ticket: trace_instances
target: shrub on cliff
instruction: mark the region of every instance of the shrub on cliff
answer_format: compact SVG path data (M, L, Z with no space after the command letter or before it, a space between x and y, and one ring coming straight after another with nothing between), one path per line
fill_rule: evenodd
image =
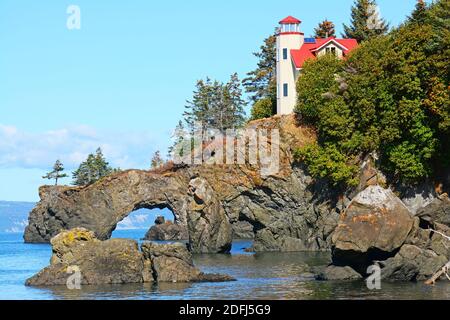
M267 97L256 102L253 106L251 110L251 116L250 120L255 120L267 118L272 117L274 113L273 111L274 107L273 101Z
M353 184L355 175L351 176L345 168L356 159L374 151L380 156L380 164L393 180L413 183L434 175L441 169L449 166L450 152L450 127L449 82L450 37L448 12L450 1L437 1L426 10L426 17L419 22L410 20L386 36L380 36L365 42L344 62L338 62L332 57L324 57L306 64L297 85L298 97L297 113L302 120L317 127L319 137L318 146L305 148L297 153L298 157L311 166L311 172L317 176L329 178L334 183ZM344 174L336 174L336 168L342 168ZM327 155L331 147L333 156Z

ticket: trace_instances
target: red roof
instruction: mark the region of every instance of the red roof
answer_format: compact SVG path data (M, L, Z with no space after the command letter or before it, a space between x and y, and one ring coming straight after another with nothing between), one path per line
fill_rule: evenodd
M301 21L292 16L289 16L285 18L278 23L280 24L300 24L301 22Z
M355 39L337 39L333 37L330 37L326 39L315 39L315 43L304 43L302 47L298 49L291 50L291 55L294 62L296 68L302 68L306 60L312 59L316 57L315 52L317 51L331 42L335 42L339 46L341 46L345 56L351 51L356 48L358 44Z

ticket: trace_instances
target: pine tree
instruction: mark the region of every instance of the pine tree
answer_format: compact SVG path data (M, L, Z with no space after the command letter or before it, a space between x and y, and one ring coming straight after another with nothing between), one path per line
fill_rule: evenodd
M73 184L78 186L82 186L89 185L110 174L121 170L119 169L114 169L110 167L103 154L101 148L98 148L95 154L89 154L86 160L80 164L79 168L72 173L73 179Z
M151 160L151 167L152 169L156 169L160 167L164 164L164 160L162 158L160 154L160 152L159 150L155 152Z
M52 180L53 178L55 181L55 186L58 185L58 181L61 177L62 178L68 177L68 175L64 173L65 174L61 173L64 171L64 167L60 160L57 160L54 165L53 168L53 170L41 178L46 179Z
M168 149L168 157L170 158L174 158L175 156L174 152L178 152L177 156L182 157L183 155L183 144L186 138L186 134L183 123L180 119L172 135L173 143Z
M276 35L272 35L264 40L264 44L260 47L260 51L255 53L254 56L258 58L257 68L247 74L248 77L243 80L243 85L247 93L250 94L250 98L254 103L264 98L270 98L276 104Z
M319 24L317 28L315 28L315 33L314 37L317 38L323 38L325 39L329 37L334 37L335 35L335 27L334 23L326 19L320 23Z
M242 94L241 83L238 77L237 72L231 75L229 82L222 86L222 103L218 106L221 111L221 120L217 128L223 132L228 129L234 129L241 126L245 120L245 113L244 108L246 104L245 100L242 98Z
M389 24L383 19L379 15L377 8L378 8L375 0L356 0L351 10L351 26L344 25L344 32L343 36L346 38L351 38L355 39L359 42L365 41L375 36L385 34L389 28Z
M197 81L196 88L193 93L193 99L187 102L183 116L188 127L192 134L195 130L202 130L203 133L209 125L212 112L211 109L211 89L212 85L211 80L207 77L206 82L202 80Z
M244 107L246 104L242 97L241 83L238 78L237 74L233 74L228 83L224 84L216 80L212 82L209 78L205 81L201 80L197 81L196 89L193 94L192 100L188 101L186 105L186 109L183 115L186 123L191 133L200 131L205 136L208 129L217 129L223 131L227 129L239 127L245 121L245 116Z
M417 0L417 2L414 10L409 20L417 23L422 24L425 22L427 10L427 6L424 0Z

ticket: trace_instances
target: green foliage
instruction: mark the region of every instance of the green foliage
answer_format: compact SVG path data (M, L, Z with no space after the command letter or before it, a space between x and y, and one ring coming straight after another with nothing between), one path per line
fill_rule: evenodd
M388 23L377 14L377 5L375 0L356 0L351 10L351 26L344 25L344 32L343 36L346 38L352 38L358 40L358 42L366 41L374 37L384 34L388 31L389 27Z
M315 149L308 148L299 153L299 157L312 167L311 171L317 176L330 178L335 184L347 180L347 184L352 184L353 176L348 175L353 170L344 170L348 165L370 153L375 152L379 155L380 164L391 179L408 183L415 183L433 175L450 165L450 149L449 60L450 60L448 0L433 3L426 11L422 25L417 28L417 21L410 20L386 36L379 36L365 42L341 65L328 56L306 64L302 75L297 82L298 100L296 111L302 120L316 127L319 135L319 143ZM326 157L327 153L333 154L332 161ZM336 176L336 171L345 172Z
M335 27L334 23L326 19L320 23L319 24L314 30L315 32L314 37L317 38L323 38L325 39L329 37L334 37L335 35Z
M348 185L355 186L358 182L355 176L358 170L357 166L348 164L348 158L339 151L335 145L331 144L327 144L323 147L316 144L312 144L300 149L296 150L295 155L296 159L305 163L308 167L309 172L314 176L322 178L328 178L334 186L343 186Z
M296 85L298 97L297 112L301 114L306 119L311 122L315 122L318 118L320 109L326 99L325 94L336 84L335 79L335 75L340 69L343 63L332 54L320 57L316 60L310 60L306 62Z
M120 169L115 169L111 168L103 155L101 148L98 148L95 154L89 154L86 160L80 164L79 168L72 173L73 179L73 184L79 186L84 186L89 185L114 172L120 171Z
M423 24L425 22L426 16L427 6L424 0L417 0L416 6L410 18L410 20L419 24Z
M42 177L44 179L55 180L55 185L58 185L58 181L61 177L62 178L68 177L68 175L64 173L61 173L64 171L64 167L60 160L57 160L54 165L53 168L53 170Z
M257 68L246 75L249 76L242 81L246 91L250 96L253 103L265 98L270 98L275 104L276 102L276 35L274 34L264 40L264 44L260 48L259 52L254 53L254 56L258 58Z
M183 115L186 123L191 131L199 130L200 128L204 133L209 127L223 131L241 126L245 120L245 116L244 107L246 104L242 97L241 85L239 80L237 74L232 74L230 78L229 82L224 84L217 81L211 81L208 77L206 81L200 80L197 82L196 89L193 94L192 100L187 102L186 109Z
M251 116L250 120L255 120L267 118L271 117L274 113L274 107L273 101L269 98L265 98L256 102L253 106L251 110Z
M162 158L160 154L160 152L159 150L155 152L151 160L151 167L152 169L156 169L160 167L164 164L164 160Z

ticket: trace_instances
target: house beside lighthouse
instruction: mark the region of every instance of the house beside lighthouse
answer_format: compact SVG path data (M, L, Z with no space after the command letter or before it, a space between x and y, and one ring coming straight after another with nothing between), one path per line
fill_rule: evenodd
M300 29L301 21L291 16L289 16L279 22L280 25L277 33L276 50L277 51L276 64L277 94L277 114L289 114L293 112L295 107L297 98L296 85L296 81L300 75L305 61L328 53L333 54L340 58L344 58L350 52L359 45L355 39L337 39L334 37L329 37L325 39L305 38Z

